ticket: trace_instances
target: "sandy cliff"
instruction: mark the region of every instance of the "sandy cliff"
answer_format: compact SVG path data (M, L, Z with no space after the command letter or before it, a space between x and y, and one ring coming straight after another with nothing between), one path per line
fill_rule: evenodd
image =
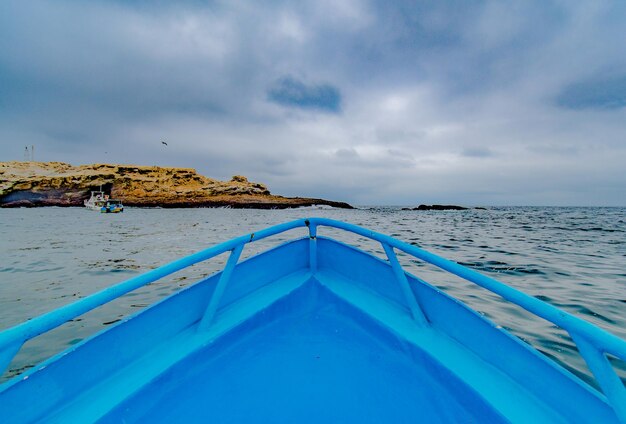
M0 206L5 207L34 206L82 206L83 200L89 197L91 190L97 190L101 187L114 198L119 198L128 206L197 207L208 207L227 206L241 208L286 208L318 204L347 208L351 208L349 204L320 199L302 198L291 198L272 195L265 185L248 181L246 177L236 175L229 181L220 181L202 176L193 169L126 165L98 164L75 166L60 162L0 162Z

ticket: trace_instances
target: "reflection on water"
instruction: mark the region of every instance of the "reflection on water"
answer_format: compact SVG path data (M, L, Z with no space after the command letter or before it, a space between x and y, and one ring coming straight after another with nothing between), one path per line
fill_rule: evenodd
M352 222L392 236L436 253L500 280L527 293L585 319L621 337L626 337L626 208L494 208L487 210L448 211L403 211L398 208L377 208L353 210L321 209L309 208L293 210L167 209L128 209L122 214L100 214L78 208L0 209L0 329L11 326L180 257L234 237L293 219L309 216L321 216ZM484 290L414 259L399 255L406 269L464 302L588 381L589 373L570 339L563 331ZM173 292L221 269L227 256L222 255L129 294L28 343L13 363L6 378L108 326ZM383 257L381 246L362 237L322 227L320 234L336 237ZM303 228L246 246L243 257L248 257L280 242L305 233ZM622 378L626 377L625 364L614 362Z

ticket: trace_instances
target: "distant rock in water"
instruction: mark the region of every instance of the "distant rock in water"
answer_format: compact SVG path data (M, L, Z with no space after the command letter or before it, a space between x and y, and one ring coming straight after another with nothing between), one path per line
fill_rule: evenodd
M432 205L428 205L422 204L417 207L412 209L413 210L426 211L435 210L439 211L444 210L465 210L470 209L465 207L454 205L438 205L436 204Z
M96 164L76 166L60 162L0 162L0 207L60 206L83 206L83 200L89 198L90 191L102 189L113 197L121 199L125 205L148 207L220 207L274 209L278 209L316 205L325 205L342 208L353 208L349 204L321 199L298 197L294 198L272 195L264 184L251 182L244 176L236 175L229 181L220 181L205 177L190 168L182 168L105 164Z

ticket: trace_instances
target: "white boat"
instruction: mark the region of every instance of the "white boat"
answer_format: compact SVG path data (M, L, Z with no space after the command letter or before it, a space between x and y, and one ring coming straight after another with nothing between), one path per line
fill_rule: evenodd
M96 211L99 211L103 213L114 213L123 212L123 205L121 200L114 199L110 199L109 196L102 191L92 191L90 198L84 201L84 205L89 209Z
M102 191L92 191L90 198L84 201L84 205L89 209L97 211L100 211L107 201L109 196Z

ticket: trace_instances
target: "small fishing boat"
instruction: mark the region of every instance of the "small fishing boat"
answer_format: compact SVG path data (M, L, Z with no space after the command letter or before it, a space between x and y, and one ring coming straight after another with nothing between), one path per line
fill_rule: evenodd
M113 199L109 199L104 202L104 203L100 210L103 213L119 213L124 211L124 208L122 203L121 200Z
M0 367L3 371L26 341L136 289L195 264L229 252L224 269L119 322L0 385L0 417L6 423L171 422L526 422L626 423L626 390L606 355L626 360L626 341L538 299L518 291L498 281L397 239L350 224L321 217L285 223L221 243L123 282L0 333ZM424 280L403 270L395 251L436 266L488 290L569 332L602 390L596 390L524 342ZM379 242L386 260L329 237L317 236L329 226ZM245 245L302 226L309 232L299 237L240 262Z
M123 212L124 208L121 200L114 199L110 199L110 196L100 189L99 191L92 191L89 199L84 200L84 204L88 209L96 211L100 211L102 213L116 213Z

